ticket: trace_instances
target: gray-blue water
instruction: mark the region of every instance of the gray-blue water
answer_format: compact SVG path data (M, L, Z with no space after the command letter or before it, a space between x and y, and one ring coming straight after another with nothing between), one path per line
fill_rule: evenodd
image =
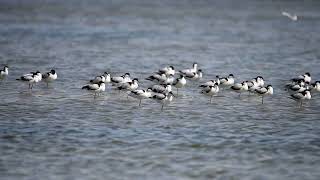
M161 1L135 0L105 1L101 0L87 1L49 1L35 0L29 1L0 1L0 63L10 65L10 75L0 86L0 179L164 179L320 179L320 98L315 94L301 109L282 88L286 80L308 71L312 74L314 80L320 79L319 65L320 51L320 1L264 1L252 0L240 1ZM189 68L195 61L205 73L204 80L213 79L217 74L226 75L233 72L238 82L260 75L265 77L266 83L274 86L274 95L266 98L263 106L257 97L244 95L239 98L237 94L230 92L221 92L210 105L209 98L199 94L196 83L188 85L174 101L161 112L160 105L152 101L144 101L142 107L138 109L138 102L109 89L100 97L96 99L80 89L89 79L106 71L111 71L115 76L128 71L142 81L142 88L151 84L143 79L154 71L167 65L173 65L179 69ZM38 70L44 72L56 68L59 79L48 88L42 82L30 93L25 85L14 80L22 74ZM296 13L299 19L295 22L281 15L281 10Z

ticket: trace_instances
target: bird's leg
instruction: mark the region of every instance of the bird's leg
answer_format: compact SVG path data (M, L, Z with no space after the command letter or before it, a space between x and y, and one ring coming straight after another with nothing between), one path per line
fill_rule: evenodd
M139 108L141 105L141 103L142 99L140 99L139 104Z
M262 96L262 105L264 102L264 96Z
M164 104L162 104L161 109L162 112L163 110Z
M210 99L210 103L212 103L212 101L213 95L211 95Z

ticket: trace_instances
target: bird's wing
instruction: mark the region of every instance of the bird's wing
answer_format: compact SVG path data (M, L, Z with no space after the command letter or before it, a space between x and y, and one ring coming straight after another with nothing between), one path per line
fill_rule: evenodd
M295 93L297 94L292 94L291 97L293 97L295 99L301 99L305 96L301 93Z
M231 89L236 90L240 90L242 88L242 84L236 83L238 84L236 84L232 86L231 85Z
M123 77L112 77L111 80L112 82L119 83L123 81Z
M262 88L257 89L254 91L260 94L264 94L268 91L267 88L264 87Z

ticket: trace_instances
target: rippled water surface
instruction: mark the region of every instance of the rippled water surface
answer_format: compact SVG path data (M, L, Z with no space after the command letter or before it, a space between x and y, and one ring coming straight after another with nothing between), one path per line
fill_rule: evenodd
M320 175L320 99L317 94L300 109L282 88L287 79L308 71L313 75L313 79L320 79L319 65L320 53L320 1L229 1L141 1L105 1L101 0L87 1L46 1L36 0L28 1L0 1L0 63L10 65L10 75L0 86L0 179L187 179L319 179ZM209 105L209 99L199 94L198 83L189 83L177 98L161 112L159 104L146 100L140 109L136 100L126 98L110 88L100 97L96 99L79 88L91 78L105 71L109 71L116 75L128 72L141 80L141 86L146 87L151 84L143 79L154 71L169 64L181 69L190 67L193 62L198 62L205 73L204 80L212 79L218 74L225 75L233 72L238 82L261 74L274 88L274 96L266 98L263 106L258 97L243 95L240 99L236 93L224 91ZM22 74L37 70L44 72L56 68L59 79L48 88L42 82L30 93L25 85L14 80ZM298 14L299 20L294 22L280 15L283 10Z

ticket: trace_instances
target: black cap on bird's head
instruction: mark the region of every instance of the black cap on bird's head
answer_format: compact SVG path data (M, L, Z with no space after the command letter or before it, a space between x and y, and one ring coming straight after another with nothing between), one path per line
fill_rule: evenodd
M130 76L130 73L125 73L124 76Z
M131 81L139 81L138 78L135 78Z
M308 94L307 93L307 92L311 93L310 92L309 90L305 90L301 93L304 95Z
M202 72L202 69L199 69L198 72Z
M55 74L55 70L52 69L50 72L53 74Z
M234 75L233 74L229 74L229 77L234 77Z
M174 70L174 67L172 66L168 66L173 70Z
M257 80L259 78L263 80L264 78L261 76L257 76Z

